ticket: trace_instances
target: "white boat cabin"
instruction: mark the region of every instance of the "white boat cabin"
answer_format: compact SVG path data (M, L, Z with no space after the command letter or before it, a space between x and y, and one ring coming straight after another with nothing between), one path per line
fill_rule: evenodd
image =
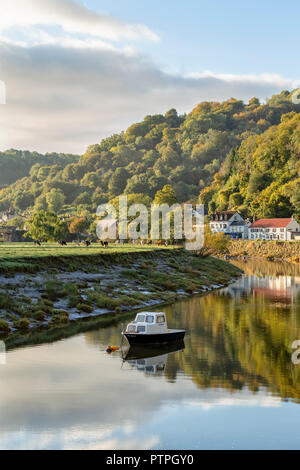
M134 321L127 325L126 333L157 334L164 333L168 333L167 323L165 314L162 312L156 313L158 312L141 312L137 314L137 315Z

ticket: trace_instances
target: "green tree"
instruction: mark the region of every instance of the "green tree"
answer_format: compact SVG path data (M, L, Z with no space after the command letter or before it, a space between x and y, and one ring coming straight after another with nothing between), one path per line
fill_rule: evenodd
M113 175L112 176L109 181L108 188L112 195L116 195L117 196L123 193L127 184L127 180L129 176L129 175L128 171L124 168L120 167L122 168L117 168Z
M174 189L171 185L165 185L162 190L158 191L155 196L154 200L154 204L162 205L163 204L167 204L170 206L176 203L177 203L176 193Z
M33 214L31 218L28 222L29 229L28 234L32 239L37 240L41 242L64 240L66 237L68 229L67 227L67 223L60 220L55 213L42 210Z
M48 205L48 209L49 211L58 212L62 209L63 205L64 205L65 197L62 191L58 189L52 188L50 192L46 195L46 201Z

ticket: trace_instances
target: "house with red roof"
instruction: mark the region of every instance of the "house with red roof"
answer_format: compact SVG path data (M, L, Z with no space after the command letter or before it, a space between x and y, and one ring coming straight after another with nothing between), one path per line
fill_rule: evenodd
M296 240L298 235L300 234L300 224L296 220L294 216L288 218L266 219L260 219L255 221L250 225L249 229L248 238L251 240L261 239L262 240L281 240L283 241Z

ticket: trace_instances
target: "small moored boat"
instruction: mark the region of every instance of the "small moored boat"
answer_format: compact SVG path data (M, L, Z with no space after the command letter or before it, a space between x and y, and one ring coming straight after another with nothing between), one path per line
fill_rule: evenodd
M167 324L166 317L163 312L139 312L137 315L135 320L127 325L126 331L122 333L131 345L145 344L166 343L173 341L178 341L183 340L185 333L185 329L168 329Z

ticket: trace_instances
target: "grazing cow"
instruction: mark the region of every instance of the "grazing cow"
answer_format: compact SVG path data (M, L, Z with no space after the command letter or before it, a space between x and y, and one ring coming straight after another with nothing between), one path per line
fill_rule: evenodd
M57 243L61 246L67 246L67 242L65 241L60 241Z
M147 243L149 246L152 245L152 240L148 241Z
M102 246L103 247L108 248L108 242L106 241L102 242L104 241L100 241L100 242Z
M41 246L41 243L39 241L35 240L34 243L35 246Z
M165 246L168 247L169 243L168 241L165 241Z
M159 240L157 244L159 245L157 246L161 246L163 242L161 241L163 240Z
M84 243L86 247L89 247L91 244L91 242L87 240L84 242Z

